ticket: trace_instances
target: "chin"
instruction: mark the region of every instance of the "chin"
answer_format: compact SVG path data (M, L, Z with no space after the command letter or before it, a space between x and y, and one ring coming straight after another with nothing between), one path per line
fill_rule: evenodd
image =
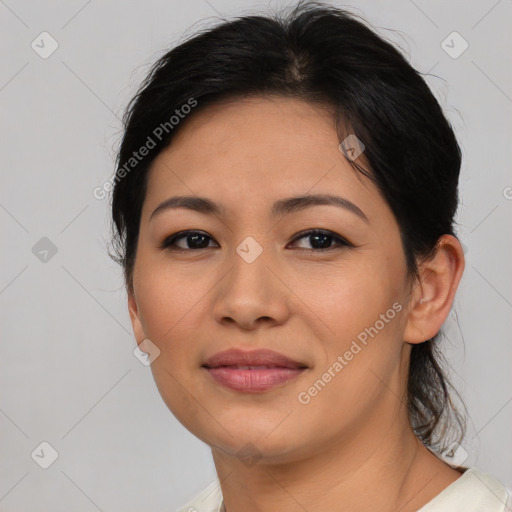
M290 462L297 458L297 451L302 451L301 446L305 441L303 434L291 432L283 428L269 427L268 422L261 425L250 424L247 417L238 424L232 424L233 428L227 432L218 425L213 431L210 423L204 430L198 429L191 432L212 448L220 451L228 455L242 458L246 457L260 459L270 464Z

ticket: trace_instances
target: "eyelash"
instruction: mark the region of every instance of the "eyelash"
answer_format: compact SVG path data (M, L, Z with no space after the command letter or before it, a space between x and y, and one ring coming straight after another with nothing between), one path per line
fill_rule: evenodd
M315 248L311 249L298 249L309 252L327 252L338 248L355 246L339 235L329 230L312 229L299 233L292 241L292 243L296 242L301 239L317 235L324 235L332 238L335 245L322 249ZM179 252L199 251L205 249L212 248L208 247L196 249L184 249L176 246L175 243L180 240L190 235L196 234L213 240L213 238L203 232L192 230L186 230L174 234L166 238L162 243L160 247L162 249L167 249Z

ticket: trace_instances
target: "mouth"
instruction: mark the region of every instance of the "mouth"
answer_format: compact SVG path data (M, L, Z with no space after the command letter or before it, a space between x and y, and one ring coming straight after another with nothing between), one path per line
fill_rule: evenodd
M258 392L267 391L298 377L308 368L305 364L291 359L279 353L268 350L258 350L248 351L237 349L230 349L218 353L207 360L202 366L216 382L231 389L243 392Z

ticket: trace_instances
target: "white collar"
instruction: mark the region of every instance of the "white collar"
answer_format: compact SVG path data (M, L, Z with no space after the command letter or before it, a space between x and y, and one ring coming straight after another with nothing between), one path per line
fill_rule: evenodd
M468 469L455 481L447 487L417 512L505 512L507 500L512 493L508 492L504 485L494 477L473 467ZM212 482L190 502L178 512L189 512L193 510L197 512L225 512L221 488L218 479ZM508 505L512 511L512 500Z

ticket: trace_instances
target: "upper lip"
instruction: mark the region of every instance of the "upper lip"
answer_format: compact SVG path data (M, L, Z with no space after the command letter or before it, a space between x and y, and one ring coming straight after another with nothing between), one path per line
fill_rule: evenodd
M265 349L251 350L250 351L239 349L229 349L215 354L204 362L203 366L209 368L214 368L224 366L262 366L275 367L298 368L307 368L305 364L291 359L284 355L274 351Z

